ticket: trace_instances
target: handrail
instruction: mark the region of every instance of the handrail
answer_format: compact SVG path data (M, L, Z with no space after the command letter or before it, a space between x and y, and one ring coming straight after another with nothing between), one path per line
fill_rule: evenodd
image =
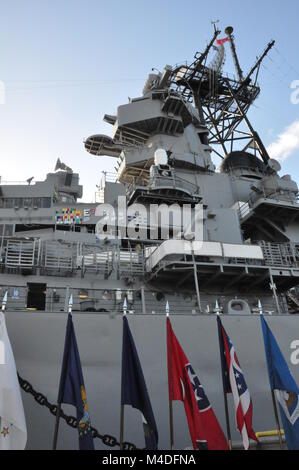
M280 429L278 433L278 430L274 430L264 431L257 432L255 433L257 438L269 437L273 437L278 436L279 432L281 436L285 436L283 435L285 434L283 429Z

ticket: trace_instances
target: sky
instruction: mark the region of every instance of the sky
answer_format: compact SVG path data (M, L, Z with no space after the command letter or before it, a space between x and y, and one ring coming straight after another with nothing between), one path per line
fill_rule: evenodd
M47 173L53 171L58 157L80 175L80 180L84 187L83 200L92 201L103 170L113 171L115 160L109 157L93 157L84 150L83 140L90 135L100 133L111 135L112 127L102 121L104 114L115 114L117 106L127 103L129 97L140 97L145 80L153 67L161 70L166 65L192 59L195 51L203 51L213 32L212 21L219 20L218 27L223 31L228 24L233 26L241 67L246 73L271 39L276 39L276 45L261 68L259 79L261 94L250 110L249 118L272 155L281 161L282 174L290 173L299 184L299 104L291 103L291 84L298 79L299 90L299 59L297 39L299 4L298 0L252 0L247 4L238 0L215 0L211 2L199 0L49 0L0 0L0 175L4 181L24 181L33 175L37 181L44 179ZM234 73L228 48L225 72Z

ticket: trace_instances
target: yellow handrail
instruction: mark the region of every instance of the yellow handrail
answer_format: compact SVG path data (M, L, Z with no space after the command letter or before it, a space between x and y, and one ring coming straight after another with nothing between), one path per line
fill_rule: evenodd
M269 430L271 431L266 431L256 432L256 437L258 438L269 437L273 437L278 436L278 431L276 430ZM281 436L282 435L284 435L284 431L282 428L280 431Z

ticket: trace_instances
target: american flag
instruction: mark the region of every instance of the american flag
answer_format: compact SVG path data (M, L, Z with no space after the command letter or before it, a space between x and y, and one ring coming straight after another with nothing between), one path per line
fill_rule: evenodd
M233 345L223 326L219 317L218 318L218 325L220 326L222 335L222 352L224 356L223 364L225 369L223 372L227 379L230 390L226 390L227 392L231 391L233 396L236 416L236 423L242 437L244 448L248 451L250 444L249 438L257 441L256 435L252 427L252 418L253 414L251 397Z

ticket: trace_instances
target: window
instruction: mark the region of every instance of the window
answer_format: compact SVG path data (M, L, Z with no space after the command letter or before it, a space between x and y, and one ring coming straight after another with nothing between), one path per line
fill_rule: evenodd
M19 208L23 208L23 198L15 198L14 201L14 207L17 208L15 207ZM12 200L13 202L13 199Z
M41 208L42 204L42 199L40 198L33 198L33 207L36 208Z
M24 209L27 208L31 208L32 206L32 198L24 198L23 201Z
M42 207L45 208L50 208L51 206L51 198L49 197L45 197L43 198L42 199L43 203Z
M4 236L8 237L13 235L14 233L14 225L10 224L6 224L4 227Z
M14 199L12 198L4 198L4 200L3 207L6 208L13 208L14 206Z

